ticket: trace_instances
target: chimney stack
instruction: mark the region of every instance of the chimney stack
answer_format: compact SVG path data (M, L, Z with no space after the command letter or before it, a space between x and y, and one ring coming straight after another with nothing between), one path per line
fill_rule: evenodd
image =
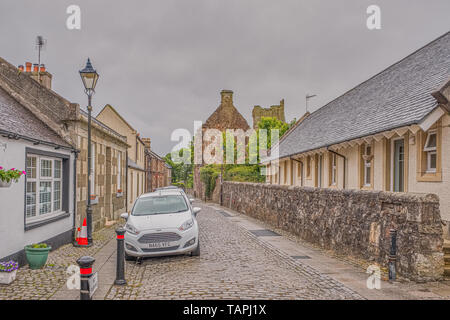
M51 90L52 75L46 71L46 68L44 64L33 64L30 62L26 62L25 65L25 73L32 77L33 79L37 81L42 85ZM19 69L19 70L24 71L24 66L20 64ZM33 67L33 72L32 69L32 65Z
M222 90L221 93L221 104L232 104L233 102L233 91L229 90Z
M151 149L151 139L149 138L141 138L141 139L144 143L145 144L145 148Z

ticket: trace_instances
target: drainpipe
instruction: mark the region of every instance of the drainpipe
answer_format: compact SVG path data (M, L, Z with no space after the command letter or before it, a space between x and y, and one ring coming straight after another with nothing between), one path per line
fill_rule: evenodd
M303 161L292 158L289 158L292 160L301 164L301 186L304 186L304 180Z
M126 210L128 213L128 191L129 193L128 186L128 148L126 151L125 171L126 173L126 182L125 180L126 190L127 190L125 196L126 206Z
M76 201L77 187L77 162L79 150L74 150L73 173L73 218L72 237L72 241L74 241L76 236L76 217L77 205Z
M343 158L344 162L343 175L343 189L346 189L346 174L347 158L343 155L336 152L327 148L327 151L336 155L342 158Z

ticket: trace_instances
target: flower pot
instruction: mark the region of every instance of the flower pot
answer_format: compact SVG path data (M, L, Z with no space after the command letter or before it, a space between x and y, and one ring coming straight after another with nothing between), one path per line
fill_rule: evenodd
M7 182L5 181L0 180L0 188L7 188L11 186L12 182L12 181Z
M38 269L42 268L45 264L47 260L49 251L52 249L49 245L47 248L33 248L29 245L28 245L26 246L25 247L26 257L30 268L33 269Z
M0 272L0 284L9 284L16 279L16 274L17 270L13 270L15 271L7 272Z

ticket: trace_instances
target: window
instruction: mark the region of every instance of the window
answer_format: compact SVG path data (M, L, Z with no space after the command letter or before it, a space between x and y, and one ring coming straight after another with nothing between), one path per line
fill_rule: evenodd
M442 181L442 120L438 120L429 130L425 132L421 131L416 133L417 153L417 174L416 179L420 182L438 182Z
M367 144L366 144L364 148L363 163L364 161L364 186L369 187L372 185L372 149L371 145Z
M436 130L433 130L428 133L426 141L423 149L426 154L426 164L427 162L426 171L428 173L434 173L436 172L437 164L437 134Z
M331 155L330 168L331 172L330 185L335 186L336 186L337 182L337 155L333 153Z
M117 160L117 189L120 190L122 189L121 182L122 169L121 166L121 153L122 152L118 151Z
M27 176L26 179L26 199L25 210L27 220L38 220L53 213L58 213L62 211L62 159L51 158L31 154L27 156L26 165Z

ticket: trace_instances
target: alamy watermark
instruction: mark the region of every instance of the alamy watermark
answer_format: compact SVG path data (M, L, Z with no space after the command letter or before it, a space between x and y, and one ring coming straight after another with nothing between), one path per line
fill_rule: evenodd
M368 289L375 289L380 290L381 288L381 274L380 267L376 265L371 265L367 268L366 273L370 274L367 280L366 281L366 285Z

